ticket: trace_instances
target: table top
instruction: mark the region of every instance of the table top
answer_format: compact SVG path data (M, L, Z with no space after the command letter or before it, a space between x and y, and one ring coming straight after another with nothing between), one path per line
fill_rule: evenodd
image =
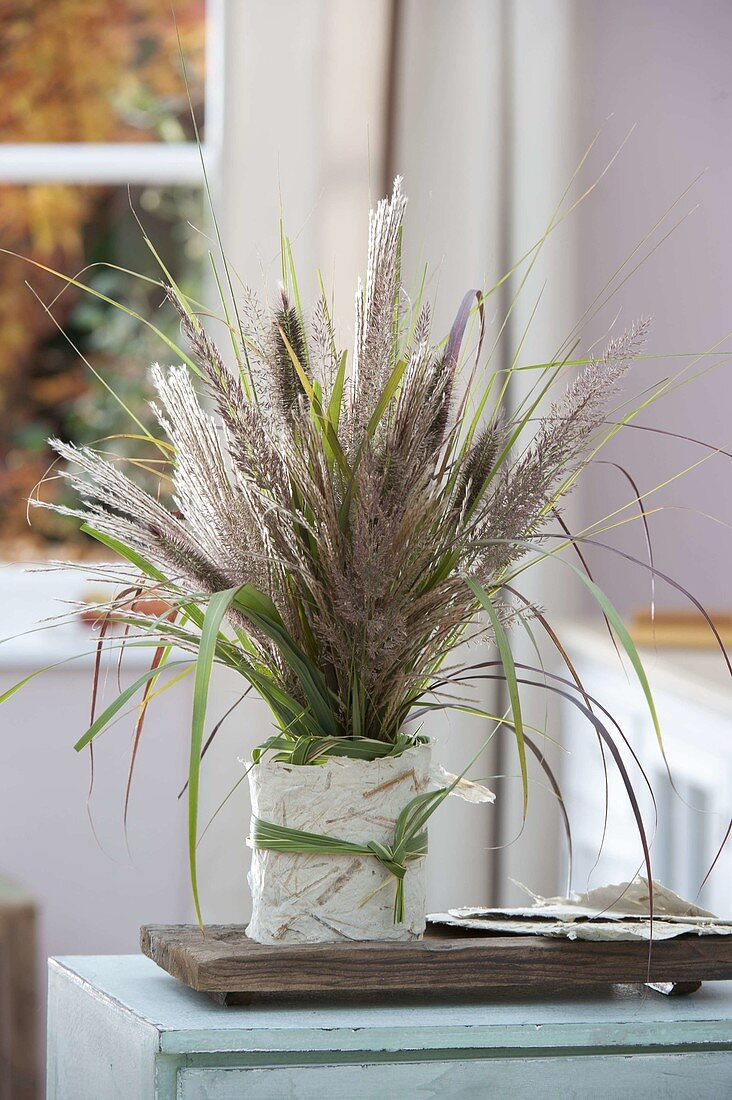
M589 1047L711 1045L732 1046L732 983L709 982L691 997L665 997L644 987L628 986L556 995L462 997L443 1001L422 997L363 1001L329 1000L265 1002L248 1006L221 1006L172 978L142 955L65 957L50 960L49 967L88 988L91 995L143 1020L159 1032L159 1049L168 1052L218 1051L363 1050Z

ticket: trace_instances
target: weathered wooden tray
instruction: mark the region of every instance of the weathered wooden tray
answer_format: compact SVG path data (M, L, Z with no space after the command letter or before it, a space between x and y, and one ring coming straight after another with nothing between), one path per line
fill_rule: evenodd
M588 942L530 936L497 936L435 926L428 927L424 940L407 943L349 942L325 945L260 945L248 939L242 925L206 925L205 935L194 925L161 926L149 925L141 928L141 951L176 979L224 1004L247 1003L259 996L402 994L473 994L485 991L520 991L633 983L652 984L667 993L692 993L703 980L732 980L732 937L683 936L653 944L650 962L647 942Z

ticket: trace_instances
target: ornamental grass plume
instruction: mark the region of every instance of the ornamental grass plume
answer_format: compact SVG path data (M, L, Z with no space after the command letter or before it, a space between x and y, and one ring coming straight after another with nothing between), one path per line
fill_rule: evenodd
M546 397L571 369L563 359L536 368L532 390L516 411L505 405L510 373L480 370L485 292L466 293L447 338L433 338L429 305L408 301L401 288L401 241L406 200L398 177L391 194L370 214L367 276L356 292L353 367L338 342L325 295L305 314L292 267L273 305L262 304L249 288L239 297L229 329L236 365L230 367L188 299L172 284L166 288L190 350L181 350L182 365L151 368L158 399L153 406L163 436L147 440L162 456L159 496L146 493L117 463L92 449L59 440L52 441L80 503L72 512L88 532L127 564L125 593L99 611L105 622L113 615L135 629L125 644L155 647L151 669L92 721L76 748L89 746L137 690L143 692L135 749L150 691L176 653L190 654L196 677L188 791L194 894L198 791L209 680L214 661L234 669L267 701L277 730L260 748L294 764L316 764L332 754L371 759L400 752L420 738L417 720L430 710L458 705L445 693L478 676L501 679L508 685L513 730L527 799L526 748L548 767L522 722L519 683L532 683L513 661L505 630L514 619L542 613L511 595L517 573L560 548L548 527L583 467L615 430L611 412L623 377L642 350L650 322L642 318L610 343L603 357L590 359L542 414ZM464 637L495 640L499 659L467 667L448 667L445 660ZM583 577L630 656L657 722L641 662L614 608L587 577ZM164 601L164 614L151 618L130 602L130 592ZM480 328L474 367L461 352L470 323ZM625 766L616 754L647 852L643 826ZM591 706L587 712L600 738L615 743ZM546 689L568 695L555 679L543 677ZM578 690L583 711L590 700L570 666Z
M353 374L348 379L324 299L318 303L312 335L284 287L271 311L254 305L240 335L248 363L246 381L227 367L220 352L175 289L167 287L205 385L198 393L195 374L185 366L151 368L159 400L152 408L171 448L172 486L168 505L142 490L108 458L54 439L53 446L69 466L64 472L84 504L74 512L92 530L144 556L152 568L140 581L175 605L223 591L246 589L226 608L244 670L251 666L282 702L277 704L287 739L320 734L394 744L412 708L427 694L446 657L476 615L478 600L464 580L469 575L489 593L499 593L503 576L557 502L557 487L580 467L621 378L642 347L648 322L639 322L586 368L540 422L535 435L518 454L519 433L529 425L495 417L483 428L468 419L464 395L459 418L455 414L459 351L470 312L465 303L446 344L431 345L429 309L422 309L412 335L406 334L398 269L405 201L398 178L390 200L380 202L370 221L367 277L356 296L356 345ZM517 612L498 604L502 623Z

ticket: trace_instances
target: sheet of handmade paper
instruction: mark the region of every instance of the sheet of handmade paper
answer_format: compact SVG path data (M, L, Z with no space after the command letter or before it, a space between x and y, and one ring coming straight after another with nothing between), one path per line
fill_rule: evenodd
M533 900L530 906L501 909L479 908L459 908L429 915L430 923L468 928L476 931L503 934L534 935L597 941L645 940L669 939L683 934L710 935L732 935L732 919L719 918L680 897L660 883L653 882L653 918L651 922L651 896L646 879L640 878L633 882L604 886L585 893L547 899L530 893Z

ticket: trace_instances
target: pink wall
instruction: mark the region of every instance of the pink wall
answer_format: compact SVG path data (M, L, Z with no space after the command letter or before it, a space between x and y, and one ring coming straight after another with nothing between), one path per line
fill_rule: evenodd
M680 214L700 204L588 327L586 344L603 335L617 310L622 308L617 330L643 312L656 318L648 351L658 354L705 350L732 329L732 20L732 4L721 0L647 2L594 0L578 4L578 88L582 89L581 126L586 139L612 113L598 144L607 158L635 122L638 127L608 175L579 211L579 278L584 308L615 268L698 173L708 170L667 222L670 227ZM711 607L731 607L732 593L729 582L732 531L685 510L671 510L651 518L657 566L677 578ZM732 358L726 363L644 414L640 421L732 448ZM625 465L645 492L705 454L696 447L637 431L624 430L606 457ZM717 456L648 500L648 504L700 509L732 524L732 460ZM627 611L648 599L648 575L599 550L593 558L599 579L620 608ZM617 472L605 466L589 473L578 506L585 523L606 513L628 498L628 487ZM665 358L638 364L627 391L640 391L649 383L677 371L689 360ZM642 529L635 523L610 535L617 546L643 556ZM658 602L675 606L683 599L660 583ZM732 352L732 339L721 345Z

